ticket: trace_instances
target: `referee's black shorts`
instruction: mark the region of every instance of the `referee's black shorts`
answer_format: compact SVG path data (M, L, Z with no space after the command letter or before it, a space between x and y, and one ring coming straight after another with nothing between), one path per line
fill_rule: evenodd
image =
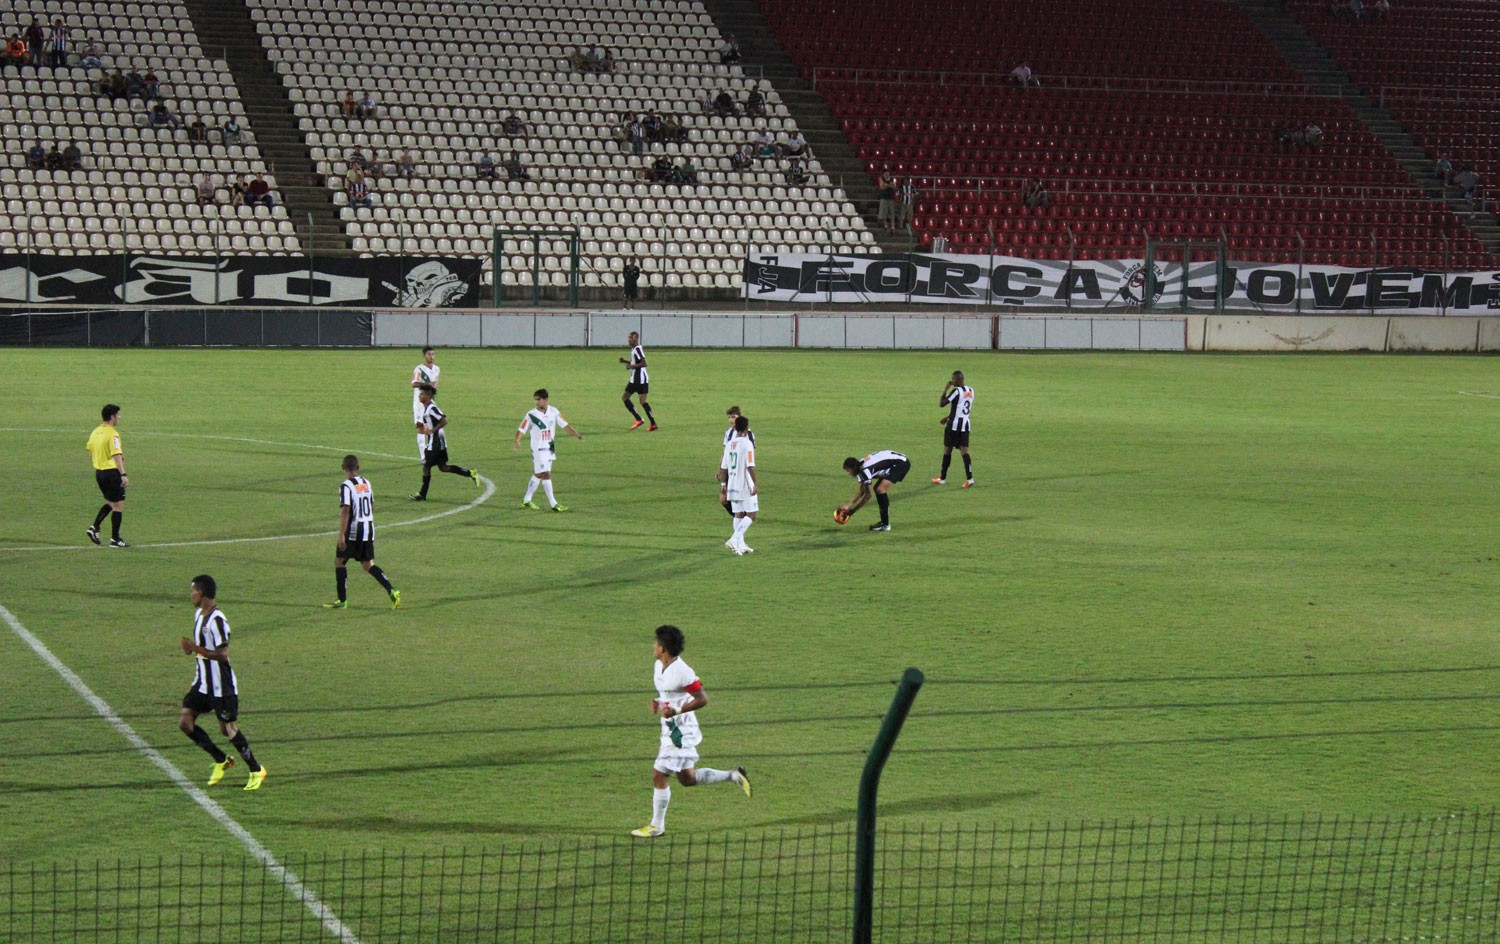
M970 432L968 429L962 430L954 430L950 428L945 428L944 433L944 446L948 448L959 447L967 447L969 444Z
M96 470L96 482L106 502L120 502L125 500L126 491L123 485L121 472L117 469L109 469L105 470Z

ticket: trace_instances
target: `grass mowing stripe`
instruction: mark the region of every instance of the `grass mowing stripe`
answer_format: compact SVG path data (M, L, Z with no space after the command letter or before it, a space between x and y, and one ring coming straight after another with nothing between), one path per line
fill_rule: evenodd
M293 540L314 537L331 537L337 535L336 531L317 532L254 537L177 542L145 543L132 545L137 548L157 548L188 547ZM495 482L480 474L477 478L484 483L484 490L474 501L455 508L409 520L381 524L382 529L402 527L429 522L463 512L479 506L492 497L496 489ZM348 452L343 448L314 444L283 442L251 438L159 432L146 432L132 435L171 436L323 450L335 452ZM61 551L90 549L93 545L49 545L45 546L0 547L0 552L31 551ZM0 432L72 433L76 430L48 429L0 428ZM387 453L368 452L364 455L401 460L410 458Z
M0 616L16 636L30 648L135 749L158 768L231 835L280 883L309 909L328 932L346 944L360 944L359 938L293 873L281 864L272 853L163 755L146 741L75 673L63 663L6 608L0 604Z

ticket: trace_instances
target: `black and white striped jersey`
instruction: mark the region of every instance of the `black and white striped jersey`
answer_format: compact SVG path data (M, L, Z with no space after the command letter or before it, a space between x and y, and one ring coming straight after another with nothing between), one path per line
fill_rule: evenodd
M631 348L629 356L630 372L630 383L637 384L645 384L649 382L648 372L646 366L646 359L642 345L638 344Z
M438 452L447 449L445 430L436 428L445 418L445 414L434 401L426 405L421 421L424 425L433 428L429 448Z
M910 462L904 454L889 450L881 450L864 457L861 461L861 467L856 477L857 481L868 485L878 478L887 478L898 465Z
M955 431L970 431L970 416L974 395L973 388L968 386L958 386L951 389L942 401L950 406L950 412L946 428Z
M340 506L350 508L349 524L345 537L347 541L372 541L374 537L373 532L373 490L369 482L361 476L354 476L345 480L340 487Z
M196 676L192 687L194 691L215 698L237 695L237 686L233 671L228 660L216 660L198 656ZM195 614L193 639L196 644L206 649L215 650L223 649L229 644L230 628L222 612L216 608L207 614L200 608Z

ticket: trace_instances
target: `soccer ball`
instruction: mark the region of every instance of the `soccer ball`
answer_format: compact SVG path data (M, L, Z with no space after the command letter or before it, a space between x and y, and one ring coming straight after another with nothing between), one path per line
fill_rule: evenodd
M834 519L836 523L841 525L846 523L849 519L850 515L842 506L835 509L834 515Z

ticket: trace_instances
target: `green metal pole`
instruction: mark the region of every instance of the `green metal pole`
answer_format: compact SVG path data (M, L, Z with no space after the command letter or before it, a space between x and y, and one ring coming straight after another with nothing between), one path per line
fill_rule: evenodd
M503 268L502 258L503 246L503 238L498 228L493 234L492 257L492 307L499 308L501 304Z
M874 863L878 785L881 773L898 737L918 691L925 681L923 673L915 668L908 668L903 674L896 694L869 753L859 786L856 822L854 944L871 944L873 931Z

